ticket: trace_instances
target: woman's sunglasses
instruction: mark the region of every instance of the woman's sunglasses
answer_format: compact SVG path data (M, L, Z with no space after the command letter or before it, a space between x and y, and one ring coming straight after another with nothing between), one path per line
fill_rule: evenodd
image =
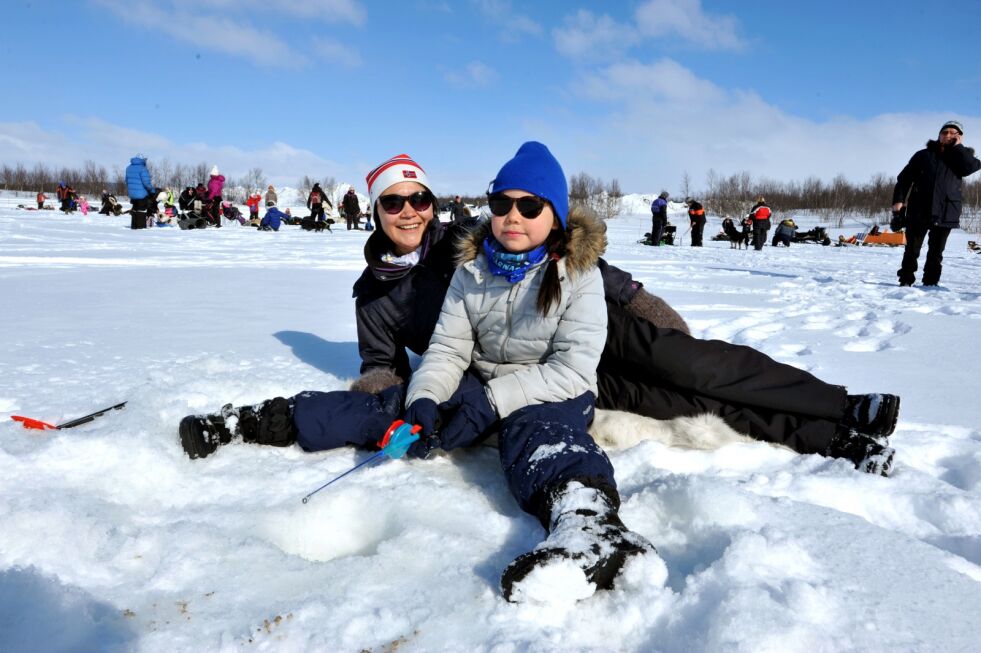
M433 200L432 194L428 191L419 191L407 196L396 194L383 195L378 198L379 203L384 211L389 214L399 214L407 201L414 211L425 211L431 207Z
M508 214L511 210L513 206L517 206L518 211L525 219L533 219L538 217L542 212L548 201L536 196L525 196L518 198L514 198L501 193L488 194L488 203L491 213L496 216L502 217Z

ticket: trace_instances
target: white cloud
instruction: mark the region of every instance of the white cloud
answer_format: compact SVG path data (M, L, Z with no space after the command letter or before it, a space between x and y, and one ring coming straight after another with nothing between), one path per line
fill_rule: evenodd
M618 56L623 50L635 44L639 39L639 32L630 26L619 23L607 15L598 16L586 10L580 10L566 17L560 26L553 29L552 33L556 48L563 55L574 58L605 59Z
M700 0L649 0L638 7L635 15L639 31L645 36L658 38L676 35L703 48L713 50L739 50L746 44L738 34L738 22L734 17L725 15L715 15L704 12Z
M468 64L461 70L448 71L444 75L445 80L449 83L456 86L465 88L472 87L485 87L497 80L499 76L496 71L480 61L473 61Z
M197 0L173 0L172 4L147 0L94 0L99 4L126 21L151 30L157 30L202 49L217 51L246 59L263 66L290 68L301 68L310 64L311 59L271 32L253 27L249 20L256 9L285 13L302 18L316 17L328 22L345 21L360 25L365 21L364 13L358 4L348 0L319 0L312 2L281 0ZM360 56L355 48L326 40L314 45L315 52L323 59L351 67L360 64ZM243 19L235 16L244 13Z
M518 13L510 0L472 0L484 16L500 26L505 37L513 39L517 35L524 34L536 36L541 34L543 30L539 24L528 16Z
M0 151L4 152L3 162L10 164L22 163L29 167L37 163L56 168L63 166L77 168L87 159L111 169L123 169L135 154L144 154L151 162L167 159L172 163L217 165L229 179L243 176L253 167L262 167L270 182L278 185L294 185L299 178L306 174L319 177L330 176L349 181L360 180L364 170L325 159L308 150L277 141L251 149L197 142L178 143L160 135L109 123L97 118L82 118L70 116L65 120L74 133L70 135L63 131L46 129L34 122L0 123Z
M726 91L673 61L667 59L648 64L628 62L611 65L600 71L582 76L570 85L586 101L609 104L607 117L594 121L575 137L574 172L580 169L600 176L618 178L625 189L641 192L661 187L675 188L686 170L697 188L702 186L709 168L723 175L748 170L753 176L796 181L811 176L829 180L840 172L853 181L867 181L875 172L895 175L927 138L933 138L947 114L884 114L863 120L847 117L818 121L794 115L768 103L752 91ZM981 122L981 118L963 117L970 122Z
M626 50L644 42L680 39L709 50L740 50L746 45L738 33L738 23L734 17L709 15L701 8L701 0L648 0L636 9L633 22L619 22L605 14L597 15L582 9L565 17L561 25L552 30L553 41L558 52L570 58L600 60L617 59Z
M692 72L671 59L663 59L652 64L645 64L635 61L627 61L610 65L600 72L586 75L582 78L579 88L582 95L591 99L603 101L613 100L634 103L651 101L694 102L701 104L713 104L725 98L726 92L709 81L698 78Z

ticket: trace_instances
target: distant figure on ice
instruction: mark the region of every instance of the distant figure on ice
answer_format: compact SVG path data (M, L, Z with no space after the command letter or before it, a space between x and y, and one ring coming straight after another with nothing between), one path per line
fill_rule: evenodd
M346 220L348 230L355 229L360 229L360 219L361 211L358 199L355 190L353 187L349 187L342 200L342 205L344 216Z
M246 204L249 209L249 220L256 220L259 216L259 208L262 201L262 197L258 189L257 191L246 199Z
M47 198L43 191L39 191L36 196L37 206L38 211L44 209L44 203Z
M64 182L60 182L56 190L56 196L58 200L60 210L65 213L69 212L70 208L70 199L68 196L68 188Z
M923 286L936 286L941 278L943 253L951 230L958 227L962 206L962 179L979 170L981 164L973 149L962 145L963 127L958 121L949 120L941 128L937 140L928 140L926 148L916 152L898 176L893 195L894 229L905 226L907 240L901 266L897 273L900 286L912 286L918 266L918 258L925 238L929 235L929 245L922 278Z
M217 164L211 168L210 176L207 188L207 198L210 203L210 217L213 225L217 227L221 227L220 214L220 207L222 200L223 186L225 181L225 177L219 173Z
M703 247L703 233L706 222L705 211L703 205L689 196L686 200L690 222L691 238L691 246L696 247Z
M306 206L311 212L310 218L315 221L321 221L325 220L325 213L324 204L332 208L332 204L321 187L319 183L315 183L308 196Z
M89 205L84 195L79 195L77 201L78 206L83 216L87 216L89 209Z
M278 204L278 196L273 185L270 184L267 189L265 200L265 206L268 207L274 206Z
M753 245L755 250L761 251L765 243L767 237L767 233L771 225L771 211L764 198L761 194L757 199L756 203L751 209L747 216L747 220L752 220L752 227Z
M655 246L660 246L665 227L668 221L667 212L669 193L663 190L656 199L651 204L652 217L651 244Z
M284 213L274 206L268 208L259 225L259 229L263 231L278 231L282 222L290 223L291 217L288 213Z
M226 220L238 222L241 226L245 225L246 221L240 210L229 201L222 201L222 215Z
M157 192L152 183L146 164L146 158L140 155L131 158L130 165L126 167L125 176L128 195L132 204L131 215L131 229L143 229L147 227L147 213Z
M465 205L462 201L461 196L456 195L449 206L450 216L452 222L460 222L469 219L469 215L467 215Z
M788 248L794 240L798 228L793 219L788 218L780 222L776 229L772 240L771 245L775 247L782 244Z

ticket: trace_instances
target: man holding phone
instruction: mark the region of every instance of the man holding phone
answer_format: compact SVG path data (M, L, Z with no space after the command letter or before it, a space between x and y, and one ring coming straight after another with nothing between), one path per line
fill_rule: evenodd
M975 156L974 150L961 144L964 132L962 124L950 119L941 128L937 140L928 140L926 148L916 152L898 176L893 195L894 226L906 226L907 242L901 266L897 273L901 286L912 286L918 265L917 261L924 240L929 233L928 251L922 278L923 286L937 286L942 272L942 255L951 229L958 228L962 205L962 179L981 169L981 162Z

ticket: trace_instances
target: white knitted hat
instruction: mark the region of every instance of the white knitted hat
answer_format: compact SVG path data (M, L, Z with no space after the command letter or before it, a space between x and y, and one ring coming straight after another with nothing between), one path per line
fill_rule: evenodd
M431 191L426 173L408 154L400 154L384 162L372 170L366 177L371 205L373 208L379 196L389 187L399 182L408 181L417 182Z

